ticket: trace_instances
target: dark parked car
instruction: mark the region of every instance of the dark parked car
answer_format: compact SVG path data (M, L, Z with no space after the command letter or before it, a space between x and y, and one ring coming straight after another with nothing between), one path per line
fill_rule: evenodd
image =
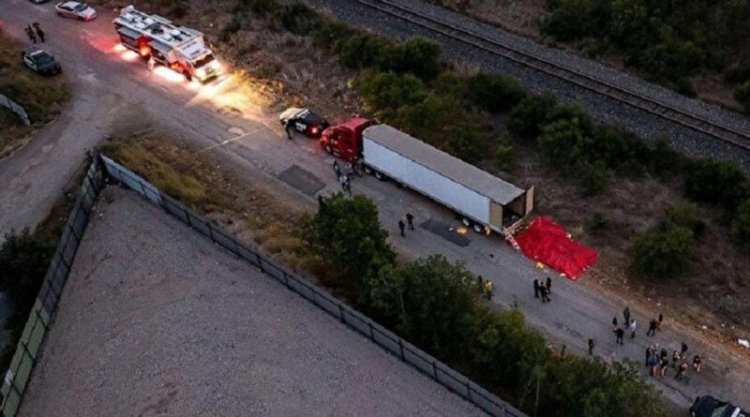
M279 117L282 125L290 127L299 132L311 138L319 138L323 130L325 130L329 125L328 121L324 118L314 113L306 108L290 108L281 113Z
M689 411L692 417L750 417L750 414L746 411L744 411L738 407L710 396L702 396L696 398Z
M45 75L53 75L61 72L60 64L55 61L54 57L43 50L42 49L32 48L23 51L21 55L25 65L36 72Z

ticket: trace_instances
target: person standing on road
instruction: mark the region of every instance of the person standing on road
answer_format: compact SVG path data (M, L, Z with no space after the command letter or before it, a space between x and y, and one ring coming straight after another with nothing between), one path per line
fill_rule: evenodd
M546 278L545 286L548 294L551 294L551 279L548 275Z
M405 229L405 225L402 219L398 221L398 226L400 231L400 235L403 237L405 237L405 232L404 234Z
M680 356L684 358L686 351L687 353L688 347L685 342L681 342L681 347Z
M27 27L27 32L31 40L35 45L37 42L37 40L36 35L34 31L30 26Z
M45 33L41 28L38 22L34 22L33 25L37 35L42 43L45 43Z
M414 229L414 225L413 220L414 222L414 217L411 213L407 212L406 214L406 218L408 227L409 230L413 231Z
M675 379L679 380L683 380L688 369L688 367L687 363L683 361L683 362L680 363L678 369L677 367L677 372L675 376Z
M649 328L647 332L647 336L654 336L658 326L658 323L656 319L652 319L649 324Z
M543 303L549 302L550 301L550 297L549 299L547 291L546 287L540 284L539 287L539 289L541 297Z
M662 313L660 312L658 317L658 321L657 330L661 330L661 326L664 319L664 317Z
M673 351L672 360L672 367L676 369L679 364L681 360L681 357L677 350L675 350Z
M622 324L627 326L630 322L630 312L629 307L625 307L625 308L623 311L624 323Z
M612 321L613 329L616 329L618 325L618 321L616 316L614 316Z
M342 172L337 160L334 160L333 165L333 169L335 173L337 178L338 178L341 176Z
M31 31L31 29L28 25L24 30L27 35L27 37L30 39L28 40L32 40Z
M588 341L588 351L589 355L593 355L593 351L595 346L595 342L593 339L589 338Z
M623 345L624 330L622 328L618 327L614 332L616 335L616 343L620 345Z
M634 339L636 334L636 325L637 327L636 320L632 318L628 326L628 330L630 331L631 335L631 339Z
M666 376L666 372L669 364L669 362L668 358L664 357L663 357L660 362L659 368L660 370L660 376L662 377Z
M540 289L540 285L538 280L536 278L533 282L534 288L534 296L535 298L539 298Z
M351 177L348 175L344 175L345 180L344 184L344 188L350 197L352 196L351 185Z
M692 363L693 369L696 373L700 373L700 371L702 360L702 356L700 355L695 355Z
M485 297L489 300L492 298L494 291L493 283L489 280L485 280L483 285L484 289L484 293Z
M656 375L657 369L660 361L659 360L657 356L654 351L654 354L650 356L647 362L647 366L649 367L649 372L652 377Z

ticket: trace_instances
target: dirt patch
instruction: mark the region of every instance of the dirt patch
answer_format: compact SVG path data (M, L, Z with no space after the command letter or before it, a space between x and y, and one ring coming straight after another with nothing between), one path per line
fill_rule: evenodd
M33 126L25 126L15 114L4 108L0 109L0 159L19 149L28 143L35 128L42 126L57 117L61 112L70 97L67 80L62 76L45 77L35 73L25 67L20 57L23 48L19 43L0 30L0 92L27 110Z
M101 148L102 152L119 161L169 194L187 203L199 212L218 223L225 229L246 242L252 242L279 261L296 270L314 270L314 262L305 253L302 239L296 233L305 212L315 208L310 202L292 194L269 187L258 181L252 181L221 162L213 155L201 152L190 144L157 132L146 132L133 137L118 138L107 141Z

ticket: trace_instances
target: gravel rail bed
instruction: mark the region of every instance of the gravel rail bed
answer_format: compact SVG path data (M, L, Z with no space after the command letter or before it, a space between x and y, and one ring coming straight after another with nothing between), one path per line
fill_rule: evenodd
M104 193L83 239L52 328L43 347L20 411L19 416L182 416L485 416L481 411L349 329L325 313L132 193L111 186Z
M596 120L607 123L620 124L649 141L661 136L671 139L675 148L689 155L704 155L738 162L750 170L750 152L643 111L525 67L498 56L428 30L350 0L305 0L308 4L329 11L341 19L357 27L368 28L388 36L403 38L420 35L434 39L443 45L445 59L461 65L510 76L519 80L529 90L538 93L548 91L567 101L577 100L588 109ZM479 22L460 14L416 0L389 0L396 4L514 47L597 79L604 80L609 84L642 94L669 105L743 132L750 132L750 119L741 114L725 110L718 106L682 96L675 92L588 59L554 48L548 47L490 25Z

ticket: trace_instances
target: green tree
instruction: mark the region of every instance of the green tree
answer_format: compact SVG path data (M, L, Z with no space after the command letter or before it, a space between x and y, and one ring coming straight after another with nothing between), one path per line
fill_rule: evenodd
M468 89L467 93L470 100L482 109L494 113L504 111L508 111L526 97L526 92L517 81L511 78L495 74L479 73L469 78L467 83Z
M369 68L375 65L378 60L385 52L391 46L389 42L379 37L366 33L359 33L341 42L341 46L339 52L339 58L342 64L348 67L358 69Z
M653 279L667 279L675 277L685 270L691 257L694 241L694 233L689 229L682 226L660 225L636 236L629 250L630 264L633 271L642 276Z
M705 230L705 223L703 220L704 216L700 208L695 204L687 202L681 202L667 209L665 219L669 223L676 226L681 226L691 230L696 237L701 237Z
M446 133L447 139L444 144L444 149L451 154L465 161L476 165L486 156L488 140L488 136L481 128L474 124L465 123L450 127Z
M398 332L410 341L443 359L452 360L462 358L474 332L476 324L475 305L479 291L476 277L461 265L451 263L442 256L435 255L385 270L379 277L371 276L368 285L368 296L372 305L379 314L393 321Z
M743 188L739 186L746 182L746 178L738 164L704 158L693 161L686 171L685 182L685 192L687 197L696 201L723 205L731 212L736 206L739 197L739 193Z
M357 84L357 88L362 96L366 109L386 121L395 118L399 108L408 105L414 105L423 101L429 95L422 81L412 74L398 74L391 72L368 71Z
M545 94L540 96L533 95L527 97L512 108L510 118L508 125L509 130L518 135L525 138L535 138L539 133L549 114L557 104L557 100L552 94Z
M429 80L435 78L439 73L441 69L441 65L440 61L442 49L439 43L417 36L410 39L402 45L402 52L399 62L392 63L393 69L397 69L403 72L409 72L424 80Z
M369 277L377 276L382 268L392 265L395 261L395 253L387 242L388 233L380 227L377 208L372 201L360 194L348 199L343 193L337 193L324 199L316 215L305 224L303 236L313 253L319 256L327 273L324 278L326 282L346 291L356 299L356 295L361 293L362 285Z

